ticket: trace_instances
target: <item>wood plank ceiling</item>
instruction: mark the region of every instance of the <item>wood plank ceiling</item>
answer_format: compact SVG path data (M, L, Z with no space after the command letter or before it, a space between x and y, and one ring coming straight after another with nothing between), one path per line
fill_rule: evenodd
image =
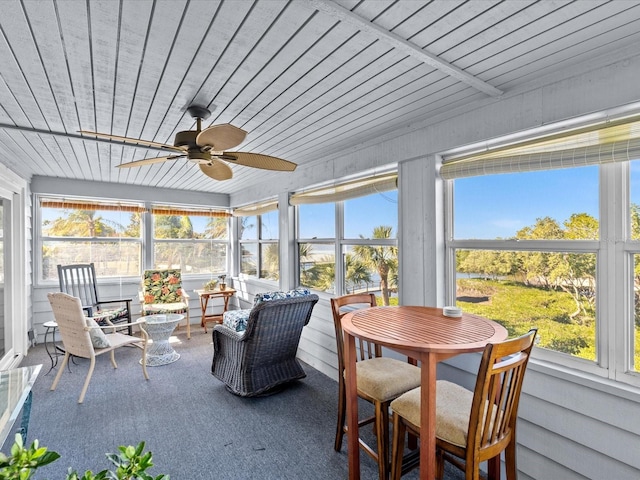
M157 150L80 137L78 130L90 130L172 144L175 132L196 128L186 109L192 103L208 107L213 113L202 125L230 123L250 133L236 150L277 156L302 165L319 163L349 147L454 111L460 112L479 101L509 95L550 78L567 76L581 66L630 53L640 40L640 2L625 0L604 1L594 0L504 0L360 0L4 0L0 17L0 162L26 178L37 175L232 194L265 181L276 181L286 174L233 165L233 180L215 181L201 173L196 163L183 159L128 169L115 168L119 163L164 155Z

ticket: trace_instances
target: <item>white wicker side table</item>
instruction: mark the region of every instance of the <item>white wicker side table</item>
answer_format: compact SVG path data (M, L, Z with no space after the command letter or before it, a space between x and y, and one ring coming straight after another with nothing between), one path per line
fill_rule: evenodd
M169 364L178 360L180 356L173 348L169 341L171 335L179 322L184 319L184 315L180 314L156 314L143 317L146 323L141 325L147 332L152 343L147 347L146 366L160 366Z

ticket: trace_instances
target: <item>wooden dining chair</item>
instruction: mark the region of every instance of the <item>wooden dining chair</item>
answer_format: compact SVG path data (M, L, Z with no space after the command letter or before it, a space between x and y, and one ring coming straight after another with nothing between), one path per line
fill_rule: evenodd
M396 359L382 356L382 348L376 344L359 340L357 345L359 352L356 365L357 386L358 396L374 405L374 415L358 421L358 427L374 423L374 431L377 438L377 449L372 448L359 436L359 443L361 448L378 463L379 476L380 480L387 480L389 473L389 406L391 401L400 395L420 385L420 368L412 364ZM345 314L358 308L368 308L377 306L375 295L371 293L361 293L332 298L331 303L337 343L339 392L338 401L338 413L334 449L340 452L344 433L349 433L345 424L346 416L346 393L345 376L344 337L341 321Z
M520 395L526 369L537 331L533 328L525 335L502 342L487 344L484 350L473 392L451 382L440 380L436 382L436 479L443 479L444 462L448 461L465 472L465 480L476 480L480 478L480 463L486 461L497 461L504 450L507 480L517 480L516 457L516 425ZM403 473L404 439L406 431L420 436L420 413L421 393L419 387L399 397L390 404L393 412L392 480L398 480ZM499 469L496 474L499 479Z

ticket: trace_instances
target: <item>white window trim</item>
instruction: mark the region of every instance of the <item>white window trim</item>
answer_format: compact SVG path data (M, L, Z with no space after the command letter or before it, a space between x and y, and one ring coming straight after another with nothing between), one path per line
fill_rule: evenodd
M109 241L110 237L55 237L43 236L42 231L42 215L41 198L63 198L61 195L42 194L33 194L33 201L32 215L33 247L32 256L33 280L34 286L44 286L57 285L58 280L44 280L42 267L43 261L42 252L43 244L47 241L62 242L81 241L102 242ZM145 216L150 215L145 211L141 217L141 234L144 238L120 237L117 238L118 242L136 243L141 245L141 268L144 269L145 259L145 251L144 230ZM72 197L66 196L65 198L69 200L85 201L96 203L103 203L112 205L116 204L121 200L115 199L104 199L100 197ZM97 279L100 284L120 283L123 280L138 278L137 276L121 276ZM128 204L135 203L143 203L139 202L126 201ZM115 240L114 236L111 240Z
M270 239L261 239L262 223L262 215L276 210L270 208L267 210L260 210L262 213L243 214L242 216L255 216L257 221L256 230L256 234L257 238L245 239L239 239L238 260L238 277L241 279L250 279L257 280L271 284L277 284L279 280L267 278L261 276L263 262L262 255L262 246L268 244L274 244L279 245L280 238ZM257 260L256 271L256 275L252 275L242 272L242 245L256 245L257 248L256 253ZM279 257L279 277L281 273L282 258ZM241 223L239 220L236 225L238 230L238 237L240 237L239 231ZM280 223L279 218L280 215L278 210L278 227ZM267 205L277 204L277 202L271 202ZM279 227L278 232L279 235Z
M345 270L344 247L348 247L356 245L389 246L393 246L398 247L399 243L397 238L387 239L380 239L344 238L344 204L347 200L332 202L325 202L334 205L335 209L335 238L299 238L299 205L305 205L301 203L295 207L296 225L296 258L297 270L296 272L298 283L300 283L300 267L299 244L304 243L323 245L334 245L335 265L334 292L328 292L313 290L322 298L330 298L339 295L345 295L345 281L344 274ZM397 233L398 225L395 228Z
M538 348L534 349L533 358L546 365L577 371L579 375L592 375L604 381L614 381L634 387L640 387L640 372L630 371L634 356L633 341L635 337L634 319L633 270L633 254L640 254L640 241L629 240L630 227L628 223L630 204L629 180L630 176L629 162L618 162L599 166L599 215L600 239L593 241L578 240L574 241L560 240L523 241L507 240L453 240L453 180L444 181L445 217L445 250L447 282L446 297L448 304L455 304L456 278L455 249L480 249L526 251L562 251L597 254L596 281L597 289L596 312L596 341L597 363L559 352Z

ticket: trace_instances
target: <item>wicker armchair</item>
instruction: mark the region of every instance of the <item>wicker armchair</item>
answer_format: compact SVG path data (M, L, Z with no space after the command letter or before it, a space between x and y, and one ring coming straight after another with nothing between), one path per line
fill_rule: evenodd
M239 331L225 323L215 326L213 333L214 352L211 373L226 384L228 390L237 395L245 397L270 394L278 392L283 384L307 376L296 357L297 350L303 327L309 322L313 308L319 297L313 294L301 296L257 302L249 312L245 330Z

